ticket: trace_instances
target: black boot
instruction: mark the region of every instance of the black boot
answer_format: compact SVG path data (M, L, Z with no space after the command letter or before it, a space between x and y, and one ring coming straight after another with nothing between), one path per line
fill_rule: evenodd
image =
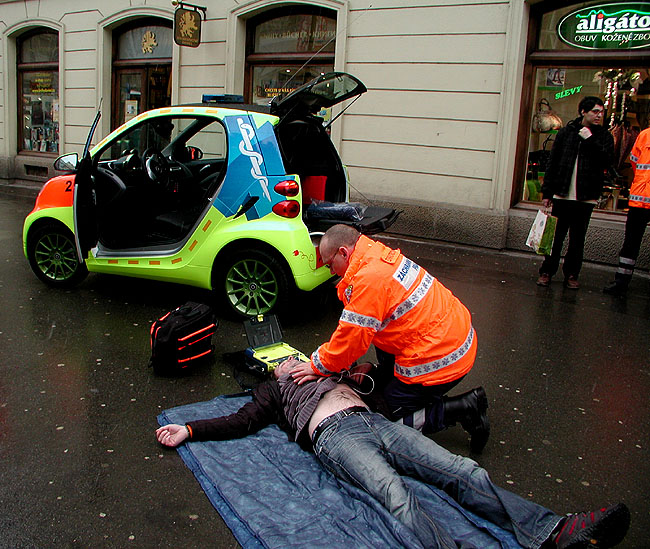
M621 296L625 295L631 279L632 275L627 275L616 273L615 276L615 280L603 288L603 292L610 295Z
M464 429L471 435L470 448L473 453L480 453L486 444L489 437L490 429L490 425L486 413L488 406L488 401L485 391L481 386L463 394L453 397L444 397L443 402L443 408L444 412L443 419L446 426L452 426L459 422Z

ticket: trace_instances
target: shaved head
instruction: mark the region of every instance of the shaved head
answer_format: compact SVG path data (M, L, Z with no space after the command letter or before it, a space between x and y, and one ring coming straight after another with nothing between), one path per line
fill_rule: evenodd
M322 256L329 257L333 251L341 247L344 247L354 249L356 243L359 238L361 233L354 228L350 226L342 224L337 224L328 229L321 239L319 247Z

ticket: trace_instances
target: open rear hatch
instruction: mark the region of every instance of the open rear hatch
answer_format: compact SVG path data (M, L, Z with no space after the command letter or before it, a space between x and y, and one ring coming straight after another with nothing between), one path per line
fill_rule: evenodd
M395 221L400 213L393 209L347 203L348 183L346 171L330 138L327 129L331 123L325 126L322 118L315 115L323 108L329 108L348 99L357 98L367 90L363 83L351 75L341 72L331 72L316 78L285 96L276 96L271 103L271 113L281 118L275 129L287 173L298 173L302 186L304 220L310 231L323 231L335 224L342 223L351 225L364 234L374 234L385 230Z

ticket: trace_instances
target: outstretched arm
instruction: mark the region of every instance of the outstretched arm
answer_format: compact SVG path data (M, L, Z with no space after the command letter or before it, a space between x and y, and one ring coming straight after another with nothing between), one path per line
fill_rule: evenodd
M253 392L253 399L245 404L236 412L225 416L187 421L186 425L169 424L156 430L156 438L161 444L171 447L175 447L186 441L229 440L227 439L241 438L254 433L273 423L277 424L284 430L287 424L283 411L281 397L277 381L269 380L258 385Z
M189 432L186 426L175 424L169 424L164 426L163 426L156 430L156 438L163 445L171 447L176 447L189 438Z

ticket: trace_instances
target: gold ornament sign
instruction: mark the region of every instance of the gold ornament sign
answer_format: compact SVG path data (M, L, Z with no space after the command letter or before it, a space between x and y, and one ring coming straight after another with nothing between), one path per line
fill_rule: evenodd
M200 44L201 28L201 14L196 10L191 10L180 7L175 10L174 25L174 40L179 46L198 47Z

